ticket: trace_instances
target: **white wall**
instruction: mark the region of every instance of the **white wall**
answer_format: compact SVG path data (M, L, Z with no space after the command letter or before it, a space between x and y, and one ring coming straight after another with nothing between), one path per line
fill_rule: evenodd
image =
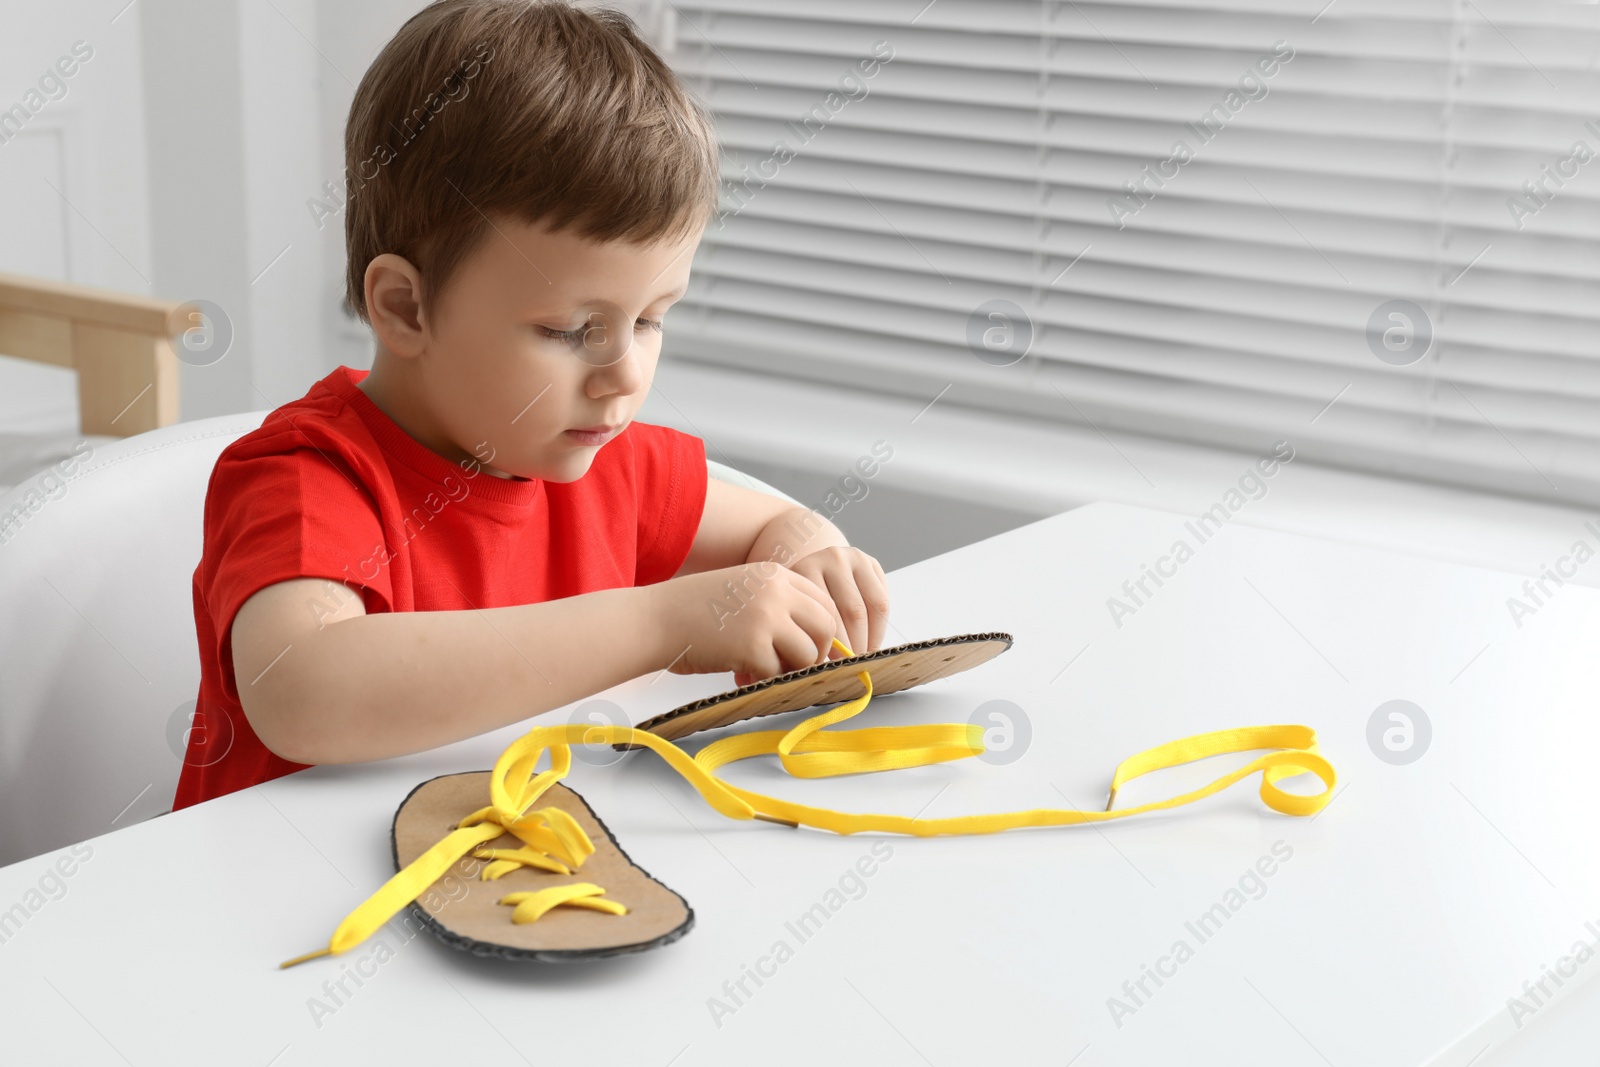
M205 366L184 366L181 387L183 419L272 407L303 394L307 386L330 368L323 300L323 257L301 206L301 192L316 189L324 169L317 121L319 96L326 77L316 46L316 3L305 0L139 0L144 69L145 124L155 292L171 298L208 300L221 308L234 334L232 347L222 359Z
M0 270L19 271L142 293L151 293L150 237L145 161L141 42L138 5L112 21L117 9L102 0L53 0L50 4L0 0L0 110L26 104L31 89L40 108L19 126L21 132L0 145ZM62 80L66 92L49 101L38 83L64 56L75 73ZM70 56L77 41L92 55L86 62Z

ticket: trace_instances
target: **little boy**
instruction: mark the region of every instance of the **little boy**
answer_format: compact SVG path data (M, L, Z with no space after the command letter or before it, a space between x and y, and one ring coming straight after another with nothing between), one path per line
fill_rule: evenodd
M703 441L668 428L633 421L653 381L665 311L686 291L692 254L716 205L719 154L707 116L623 15L534 0L440 0L413 17L379 55L360 83L346 123L348 302L376 334L372 371L339 368L221 453L207 490L203 556L192 581L202 668L198 707L174 804L177 809L314 765L382 759L441 746L549 711L648 672L734 672L736 685L826 661L836 636L857 653L879 648L889 606L883 569L814 511L708 478Z

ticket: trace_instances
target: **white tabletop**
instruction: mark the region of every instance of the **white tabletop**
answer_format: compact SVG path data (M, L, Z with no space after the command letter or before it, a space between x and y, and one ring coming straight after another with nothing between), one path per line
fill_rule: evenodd
M751 788L843 809L943 816L1031 807L1099 807L1115 763L1151 745L1210 729L1284 721L1313 725L1341 776L1335 801L1315 819L1286 818L1263 807L1253 779L1187 809L1110 824L959 838L847 837L723 819L647 751L606 768L578 764L566 782L587 798L635 862L690 901L698 921L680 942L632 957L569 966L488 961L391 927L347 955L277 971L279 961L324 945L336 924L392 873L388 834L393 811L414 785L438 774L488 768L521 727L383 764L314 769L91 840L58 883L47 873L70 849L0 869L0 909L27 900L22 921L0 931L0 1057L9 1062L199 1064L424 1063L469 1055L535 1063L932 1063L1385 1065L1562 1063L1558 1050L1593 1046L1600 958L1568 966L1562 1005L1542 1000L1514 1020L1507 1004L1600 926L1600 861L1592 848L1600 591L1567 585L1517 627L1506 607L1522 577L1233 525L1200 544L1182 515L1093 504L892 573L892 643L998 629L1015 635L1011 651L967 673L873 703L872 722L966 721L990 700L1020 706L1032 733L1010 763L970 761L843 779L798 781L757 760L726 772ZM1368 744L1369 718L1393 699L1413 701L1433 725L1426 753L1407 765L1382 761ZM726 676L639 678L605 693L636 721L727 687ZM1197 550L1118 627L1105 603L1182 538ZM1122 807L1220 774L1211 766L1161 773L1124 790ZM787 923L831 899L830 919L803 941ZM1190 926L1219 903L1229 914L1204 940ZM856 883L850 873L875 844L891 853Z

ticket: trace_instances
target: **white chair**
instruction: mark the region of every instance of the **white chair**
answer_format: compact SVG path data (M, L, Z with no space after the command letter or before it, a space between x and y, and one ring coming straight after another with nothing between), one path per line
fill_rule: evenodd
M62 476L46 469L0 497L0 722L0 866L50 851L169 811L200 679L190 583L201 552L203 500L209 475L221 450L265 419L264 411L176 424L95 448ZM763 482L709 460L710 475L794 501Z

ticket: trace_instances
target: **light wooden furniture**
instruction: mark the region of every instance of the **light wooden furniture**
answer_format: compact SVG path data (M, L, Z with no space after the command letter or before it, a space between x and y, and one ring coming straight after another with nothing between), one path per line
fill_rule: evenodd
M76 369L82 434L128 436L175 423L179 416L178 362L169 337L185 325L187 304L14 274L0 273L0 354Z

